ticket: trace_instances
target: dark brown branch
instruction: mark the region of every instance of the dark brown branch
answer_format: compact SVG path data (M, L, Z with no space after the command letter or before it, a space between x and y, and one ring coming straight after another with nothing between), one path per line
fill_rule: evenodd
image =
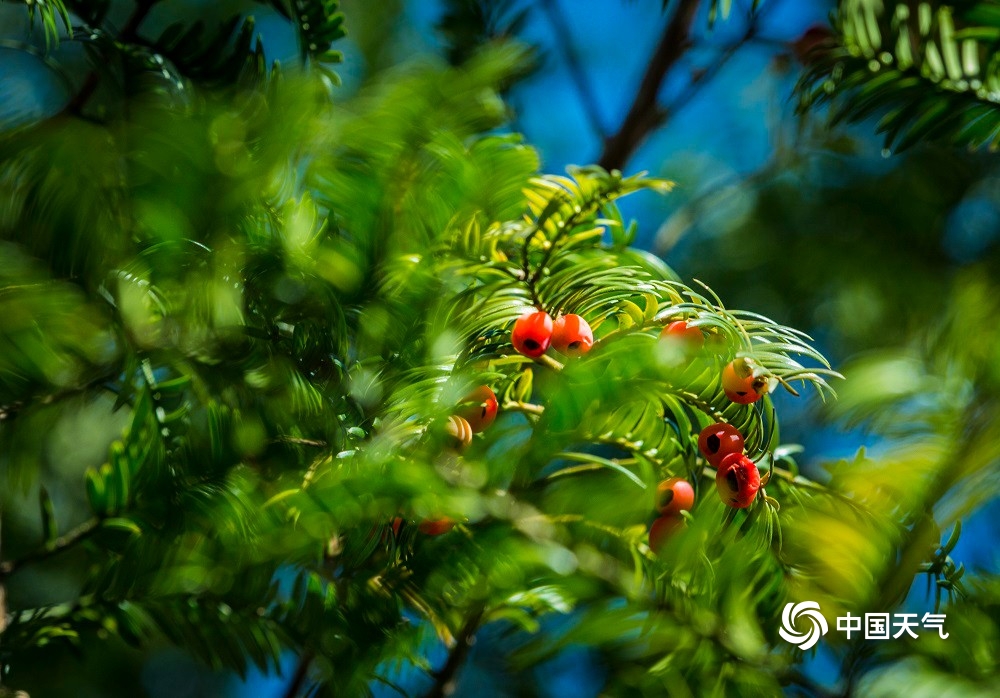
M455 678L458 671L466 659L473 640L474 635L478 629L485 610L481 607L473 611L466 621L456 637L454 645L451 649L444 665L435 675L435 683L423 698L445 698L452 695L455 690Z
M289 684L283 695L286 698L299 698L303 686L307 677L314 655L311 651L307 650L300 655L295 671Z
M618 131L606 140L598 162L605 170L622 169L631 156L652 130L661 124L665 117L665 112L657 103L657 95L667 74L689 48L690 28L699 7L699 0L679 0L675 11L666 27L645 71L631 106Z
M0 580L9 577L24 565L40 561L51 557L81 542L93 534L100 527L101 519L95 517L81 524L66 534L52 541L41 548L17 560L10 560L0 563Z

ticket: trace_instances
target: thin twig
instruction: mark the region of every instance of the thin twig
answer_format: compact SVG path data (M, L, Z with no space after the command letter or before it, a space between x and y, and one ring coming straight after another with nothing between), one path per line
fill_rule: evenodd
M502 406L503 411L513 411L520 412L534 416L542 416L544 413L544 407L534 404L521 401L507 401Z
M290 682L283 695L283 698L299 698L301 690L308 675L311 664L315 656L311 650L306 650L300 656Z
M444 698L453 694L455 689L455 677L465 660L472 643L473 637L478 629L483 617L485 609L480 606L472 612L459 632L443 666L435 675L435 683L423 698Z
M666 113L657 105L657 95L668 73L689 48L690 29L699 6L699 0L679 0L676 10L662 33L660 40L650 59L630 108L616 133L606 139L598 162L605 170L622 169L631 156L652 130L662 123Z
M27 564L37 562L51 557L83 541L94 533L101 524L102 519L95 517L81 524L66 534L52 541L41 548L21 558L0 563L0 581L10 576L23 566Z
M545 366L555 371L562 371L564 367L563 364L546 354L542 354L542 355L534 359L535 363Z
M289 436L290 435L280 435L271 441L274 443L282 443L320 448L324 448L328 446L328 442L321 440L313 439Z
M757 22L758 15L753 15L743 36L738 40L726 46L710 66L694 75L684 91L664 109L664 120L680 111L707 83L711 81L742 47L753 40L756 36Z

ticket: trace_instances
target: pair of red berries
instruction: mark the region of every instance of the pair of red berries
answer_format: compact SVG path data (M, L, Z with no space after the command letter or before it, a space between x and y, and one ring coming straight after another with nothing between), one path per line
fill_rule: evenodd
M479 386L463 399L457 412L449 417L445 429L454 442L454 447L460 450L471 444L473 434L482 432L494 422L498 412L498 401L494 392L487 386Z
M512 344L517 352L532 358L540 357L551 346L561 353L568 356L579 356L589 352L594 343L593 333L588 323L581 316L574 314L561 315L555 322L546 312L539 311L524 314L515 322L511 337Z
M674 477L661 482L657 489L657 507L660 515L652 524L649 531L649 546L653 552L658 552L672 533L684 526L684 519L680 512L691 510L694 505L695 497L694 489L688 481L678 477Z
M755 463L743 453L745 444L742 434L732 425L725 423L717 423L703 429L699 435L699 449L710 465L716 467L716 488L723 502L734 508L745 508L750 506L757 494L761 484L760 474Z

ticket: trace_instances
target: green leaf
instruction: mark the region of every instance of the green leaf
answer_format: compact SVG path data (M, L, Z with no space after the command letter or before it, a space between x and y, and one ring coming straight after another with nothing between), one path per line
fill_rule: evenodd
M129 519L118 517L104 519L101 523L101 527L108 530L122 532L134 536L138 536L142 535L142 529L133 521Z
M580 462L586 464L582 466L572 466L559 470L545 477L550 480L600 469L609 469L625 476L642 489L646 489L646 483L634 473L623 466L613 461L589 454L568 452L564 452L557 455L558 458Z
M52 543L58 536L58 526L52 502L47 490L44 486L39 488L39 503L41 516L42 528L43 546Z
M99 516L104 515L109 512L109 499L105 484L104 478L93 468L88 468L85 474L86 487L89 504L93 512Z

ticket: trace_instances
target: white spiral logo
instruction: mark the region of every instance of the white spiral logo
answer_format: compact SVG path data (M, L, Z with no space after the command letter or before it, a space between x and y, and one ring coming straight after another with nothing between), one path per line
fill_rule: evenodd
M798 645L800 649L805 650L812 648L829 629L825 617L821 614L819 604L813 601L805 601L797 604L789 603L784 607L782 615L782 626L779 630L779 634L783 639L792 644ZM800 618L808 620L810 624L809 630L805 633L798 632L796 625Z

